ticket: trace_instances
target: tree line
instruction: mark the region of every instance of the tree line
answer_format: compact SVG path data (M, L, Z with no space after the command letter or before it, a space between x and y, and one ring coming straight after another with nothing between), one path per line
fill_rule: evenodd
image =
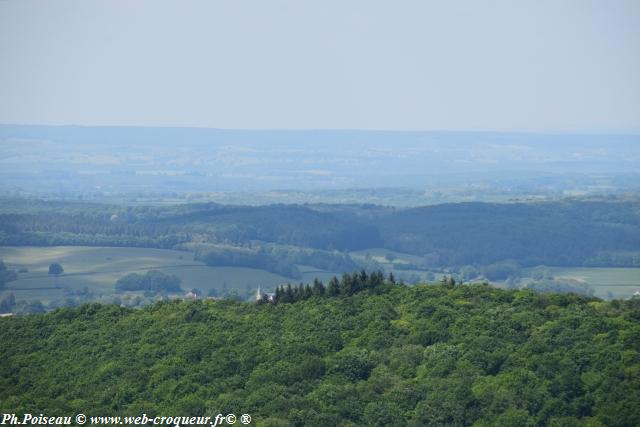
M433 268L497 265L490 272L497 276L504 275L506 263L515 262L524 268L539 265L562 266L640 266L638 247L640 240L640 205L638 201L578 201L571 200L539 203L462 203L400 209L377 206L303 205L239 206L223 206L215 204L128 207L74 203L23 202L19 207L0 207L0 245L75 245L174 248L191 243L224 244L240 246L259 241L265 244L300 247L326 251L351 251L380 247L419 256L423 261L416 267ZM288 256L284 251L271 254L280 260ZM326 259L324 263L335 264L336 259Z
M295 287L290 284L283 285L276 287L272 300L269 299L267 295L263 295L262 302L285 303L292 303L310 298L314 296L321 297L336 297L341 295L350 296L365 290L380 290L383 285L396 285L396 280L391 272L386 280L383 271L378 271L368 274L364 269L359 272L349 273L344 273L340 280L335 276L330 280L326 287L321 280L316 279L310 284L306 284L301 283Z
M268 294L263 294L260 303L293 303L315 297L329 297L350 296L363 291L370 291L377 294L388 292L390 287L396 285L404 285L403 281L397 281L392 271L387 277L381 270L375 271L369 274L363 268L360 272L344 273L340 279L335 276L330 280L326 286L322 281L316 278L312 283L303 284L302 282L297 285L288 284L277 286L271 299ZM453 276L444 276L439 283L445 286L453 287L459 284Z

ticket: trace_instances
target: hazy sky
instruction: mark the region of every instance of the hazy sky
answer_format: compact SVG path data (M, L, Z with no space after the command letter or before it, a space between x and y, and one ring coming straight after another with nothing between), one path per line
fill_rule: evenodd
M640 0L458 1L347 0L287 1L184 1L138 0L134 1L0 0L0 123L195 126L244 129L267 128L320 128L579 131L640 131Z

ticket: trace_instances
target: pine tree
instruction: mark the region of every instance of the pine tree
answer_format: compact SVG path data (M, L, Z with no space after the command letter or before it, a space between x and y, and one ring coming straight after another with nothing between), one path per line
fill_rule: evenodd
M304 288L304 299L308 299L312 297L313 295L313 291L310 285L308 283Z
M384 275L382 271L378 270L378 271L373 273L370 277L370 288L376 288L383 284L384 282Z
M344 295L352 295L353 291L353 280L352 276L348 273L344 273L341 279L340 286L340 293Z
M330 281L328 285L327 292L328 296L336 296L340 294L340 285L338 279L334 276Z
M363 269L362 269L359 276L359 279L363 288L368 287L369 279L369 278L365 270Z
M350 294L354 294L360 291L365 288L365 283L362 282L359 274L355 272L354 272L352 276L352 282L350 292Z
M291 284L287 284L284 294L284 300L283 302L291 303L294 302L294 293Z
M325 292L325 288L322 282L320 281L316 278L313 283L313 294L317 296L323 296Z

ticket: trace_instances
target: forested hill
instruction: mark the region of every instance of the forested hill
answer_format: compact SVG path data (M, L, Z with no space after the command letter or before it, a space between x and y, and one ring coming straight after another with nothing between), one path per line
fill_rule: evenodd
M299 205L229 206L214 204L127 207L95 204L6 200L0 208L0 245L67 245L128 246L172 248L189 243L226 243L245 245L255 241L325 250L349 251L380 247L423 257L427 266L437 267L458 266L472 264L485 265L506 260L513 260L524 266L547 265L570 266L640 266L640 202L616 200L604 201L565 201L538 203L512 203L506 204L472 203L446 204L416 208L400 209L370 205Z
M38 315L0 319L0 406L6 413L105 414L146 414L191 415L226 413L248 413L261 425L495 425L516 426L539 425L581 425L640 426L640 299L607 302L571 295L542 295L527 291L505 291L481 285L468 286L420 285L413 287L387 284L345 296L314 296L294 303L262 304L221 301L164 302L138 310L95 304Z

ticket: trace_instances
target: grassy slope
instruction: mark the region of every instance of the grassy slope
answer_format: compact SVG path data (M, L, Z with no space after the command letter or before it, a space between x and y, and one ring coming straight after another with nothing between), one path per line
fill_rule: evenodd
M198 261L193 261L193 253L178 251L146 248L86 247L0 247L0 258L12 269L28 268L28 272L19 274L19 280L7 283L7 289L0 293L0 297L12 291L18 300L40 299L45 302L64 296L63 290L56 287L78 290L86 286L92 291L99 294L110 295L114 293L114 284L120 277L133 272L143 273L150 269L156 269L169 274L174 274L181 278L183 290L196 287L206 293L212 286L220 291L225 284L227 288L244 292L247 287L253 289L260 285L265 289L292 280L263 270L247 268L223 267L209 267ZM48 265L53 262L60 262L66 271L59 277L48 275Z
M235 289L242 293L246 292L247 288L254 289L260 284L267 291L273 286L293 280L259 269L227 267L209 267L198 261L193 261L193 254L189 252L147 248L81 247L64 246L60 247L0 247L0 256L12 269L28 268L29 272L20 274L20 280L9 283L6 291L0 291L0 298L12 291L18 300L29 300L38 299L46 303L52 300L64 297L64 291L55 287L79 290L86 286L96 294L111 295L115 292L113 286L117 279L131 272L143 272L149 269L157 269L181 277L183 289L198 288L206 293L211 287L221 290L224 283L229 290ZM629 298L640 286L640 268L573 268L550 267L553 276L581 280L594 288L598 297L608 298L608 291L616 298ZM384 257L387 253L393 253L397 258L394 262L417 262L420 258L379 248L366 251L351 252L355 256L364 258L367 252L375 259L379 259L385 268L393 270ZM306 283L318 278L326 282L336 273L319 270L315 267L301 266L302 281ZM65 268L65 274L60 277L53 277L47 274L48 264L59 261ZM394 270L396 274L412 273L420 275L425 272L409 270ZM525 276L529 269L523 269Z
M606 299L610 299L609 292L615 298L629 298L633 295L635 291L640 290L640 268L616 268L600 267L596 268L580 267L548 267L553 276L559 279L566 279L575 280L590 285L594 290L597 297ZM524 269L522 274L526 275L530 273L531 269Z

